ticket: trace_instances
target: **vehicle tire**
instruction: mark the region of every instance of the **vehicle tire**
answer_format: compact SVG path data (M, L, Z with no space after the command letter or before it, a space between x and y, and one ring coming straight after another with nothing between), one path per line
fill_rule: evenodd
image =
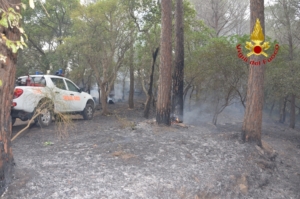
M50 102L48 102L42 101L39 105L38 107L41 111L37 117L37 123L42 127L47 127L52 123L53 109L53 104Z
M93 117L94 112L94 108L92 104L91 103L87 103L85 108L84 109L82 114L85 121L86 120L91 120Z
M16 120L15 116L14 118L13 116L11 119L11 125L13 126Z

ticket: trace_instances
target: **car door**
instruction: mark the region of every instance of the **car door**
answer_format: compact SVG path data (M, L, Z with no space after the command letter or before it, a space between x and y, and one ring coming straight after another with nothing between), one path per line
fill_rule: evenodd
M85 105L85 101L84 97L81 92L80 90L74 83L67 79L65 79L66 84L68 88L68 91L67 91L70 101L69 101L72 111L82 111L84 109Z
M55 77L51 77L51 79L55 87L53 88L54 98L54 102L56 111L61 112L70 112L70 107L69 100L67 96L68 96L66 84L63 78Z

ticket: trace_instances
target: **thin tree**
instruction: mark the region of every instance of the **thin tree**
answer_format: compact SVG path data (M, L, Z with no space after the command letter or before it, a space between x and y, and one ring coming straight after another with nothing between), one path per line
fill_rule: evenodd
M171 124L170 116L171 100L171 96L172 74L172 0L161 0L161 8L162 12L161 21L162 28L161 33L161 49L159 75L158 93L156 111L156 120L158 124L162 124L169 125Z
M197 16L204 21L206 25L215 30L215 36L219 37L227 35L236 34L241 35L246 33L246 27L245 23L248 19L247 14L247 9L249 4L249 0L240 0L236 1L228 0L190 0L195 6L197 12Z
M176 36L175 41L176 39L175 54L175 64L173 76L173 83L172 104L172 109L173 117L174 117L179 121L183 121L183 110L184 106L183 102L184 76L184 36L183 15L183 4L182 0L177 0L176 2L175 19L175 32Z
M262 119L262 114L264 94L264 81L265 65L261 64L262 65L257 66L253 64L250 64L249 68L248 87L247 92L246 107L243 124L242 133L242 137L243 141L248 142L254 142L261 147L261 141ZM257 18L260 22L261 30L264 36L265 31L264 30L265 25L264 22L264 0L250 0L250 19L251 39L253 42L255 35L252 30L257 29ZM250 58L250 63L261 63L264 58L262 55L252 55ZM262 40L260 44L263 42Z
M130 80L130 87L128 99L128 104L130 109L133 109L134 107L134 62L133 60L134 56L134 52L133 45L132 43L130 50L130 59L129 57L130 61L129 62L130 66L129 70Z
M289 8L292 6L287 4L291 3L286 0L283 0L282 4L284 12L285 20L285 24L284 24L287 30L287 34L289 50L289 62L291 73L295 72L294 71L293 61L294 59L294 53L293 36L291 18L290 20L289 14L292 10ZM291 99L290 104L291 102L290 110L291 108L290 115L290 123L289 127L294 129L295 128L296 118L296 97L295 93L291 93Z
M158 46L152 54L152 63L150 76L149 81L149 87L147 93L147 99L145 104L144 113L144 117L148 119L149 118L150 110L151 101L153 100L153 83L154 75L155 65L159 50L159 48Z
M298 79L296 63L297 63L296 58L297 44L300 40L299 33L299 16L298 18L299 10L299 6L297 2L292 0L278 0L274 1L274 5L270 6L272 14L273 23L271 27L274 29L274 34L281 44L287 44L282 46L284 50L285 47L288 53L286 57L285 63L287 64L287 69L285 73L289 74L286 81L286 89L284 89L284 93L282 95L282 101L280 109L280 117L279 121L284 124L287 110L287 102L290 102L290 115L289 119L290 123L290 128L295 128L296 120L296 99L298 91L297 88L299 84Z
M13 88L14 90L14 81L16 70L17 54L12 51L3 41L4 37L12 41L20 41L20 32L14 25L13 27L9 26L7 28L1 25L0 29L2 36L2 42L0 42L0 53L1 57L0 66L0 195L3 193L7 185L11 180L14 162L13 157L11 145L11 120L10 116ZM15 8L20 6L21 0L4 0L0 2L1 14L2 17L3 11L7 12L9 7L15 9L17 13L20 11ZM2 59L4 55L7 59Z

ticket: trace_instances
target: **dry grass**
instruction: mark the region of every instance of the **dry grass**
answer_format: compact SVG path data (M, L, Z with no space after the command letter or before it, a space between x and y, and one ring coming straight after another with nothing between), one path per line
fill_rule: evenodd
M129 153L119 150L120 151L116 151L113 153L111 154L116 157L120 157L121 159L126 160L133 158L137 157L136 156L136 155Z
M134 130L136 125L135 124L134 122L130 121L125 117L122 117L117 114L115 114L115 115L117 119L121 129L130 128L133 130Z
M74 131L76 129L75 125L72 120L71 115L59 113L56 113L56 117L55 118L56 122L55 123L55 127L56 131L55 131L58 137L62 139L68 137L69 133L69 131Z

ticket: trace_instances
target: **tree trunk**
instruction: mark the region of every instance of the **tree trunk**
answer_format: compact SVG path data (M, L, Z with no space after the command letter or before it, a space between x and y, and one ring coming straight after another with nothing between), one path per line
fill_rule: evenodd
M291 104L290 119L290 123L289 127L293 129L295 128L296 118L296 107L295 103L296 97L293 93L291 96Z
M293 35L291 25L291 21L289 16L290 10L288 7L289 7L289 2L287 1L283 1L282 5L284 10L286 22L286 26L288 34L287 35L289 46L289 52L290 70L292 75L294 72L294 65L293 63L294 57L293 48L294 50L293 41ZM295 100L296 96L293 94L291 94L291 104L290 119L290 123L289 127L294 129L295 127L296 114L295 111L296 107L295 106ZM293 87L292 84L291 86Z
M147 94L147 98L144 111L144 116L145 118L149 118L150 108L151 103L153 98L153 79L155 66L157 55L158 55L159 47L157 47L155 51L152 54L152 66L151 71L149 84L149 88Z
M178 0L176 1L175 22L176 41L175 56L175 66L173 76L173 85L172 106L172 111L173 117L177 118L179 121L183 121L183 110L184 106L183 102L184 76L184 37L183 16L183 4L182 0Z
M189 84L189 85L185 87L183 94L183 103L185 103L186 99L186 97L190 88L192 88L191 84Z
M287 98L286 96L283 100L282 104L280 108L280 116L279 121L280 123L284 123L286 118L286 108Z
M101 91L99 83L98 85L98 97L99 97L98 102L99 106L101 103Z
M162 16L161 19L161 48L160 65L159 78L158 93L156 111L156 120L158 124L171 125L170 115L171 97L172 73L172 0L162 0L161 3Z
M0 63L0 195L2 195L11 179L12 179L12 175L14 162L11 145L11 117L10 117L12 97L13 97L14 82L16 70L17 54L12 53L2 41L0 44L0 54L7 56L5 64L2 60ZM11 28L6 29L2 27L0 32L5 35L9 39L15 41L20 39L20 32L15 28L11 29ZM18 5L22 2L19 0L10 0L9 3ZM8 8L4 8L1 2L1 9L6 10Z
M130 52L130 88L128 102L129 108L132 109L134 108L134 67L133 63L134 65L133 58L134 54L133 50L133 46L132 45Z
M87 81L88 85L88 93L90 94L91 93L92 85L92 80L93 72L92 70L88 76L88 83Z
M218 109L219 103L220 102L218 102L215 109L212 121L213 125L217 126L215 125L217 125L217 121L219 113Z
M122 100L125 100L125 87L126 81L126 77L124 74L122 82Z
M189 98L189 111L191 111L191 105L192 97L195 87L196 86L192 86L192 88Z
M102 109L102 115L106 115L110 112L108 112L107 101L106 88L106 84L102 83L100 85L101 94L100 97Z
M269 112L269 117L273 116L272 115L273 110L275 105L275 101L273 101L272 105Z
M246 107L242 131L242 140L245 142L254 142L258 145L261 146L261 144L262 115L264 95L264 87L263 89L264 81L265 65L263 64L258 66L254 64L250 64L249 69L248 85L247 94ZM264 22L264 0L250 0L250 16L251 20L250 21L251 32L252 34L257 19L261 20L260 21L263 32L263 34L265 33L264 28L265 27ZM251 61L258 62L262 63L263 57L262 55L252 55L250 59L250 63Z

